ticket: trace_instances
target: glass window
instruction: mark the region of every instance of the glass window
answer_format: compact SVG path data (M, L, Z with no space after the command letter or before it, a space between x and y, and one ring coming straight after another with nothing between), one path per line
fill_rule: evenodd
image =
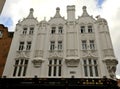
M19 47L19 49L20 51L24 49L24 42L20 42Z
M51 34L55 34L56 30L56 27L52 27L51 32Z
M31 48L31 41L27 42L26 50L30 50Z
M82 49L85 50L87 49L87 41L86 40L82 40Z
M58 33L61 34L63 33L63 27L59 27L58 29Z
M30 27L30 29L29 34L32 35L34 31L34 27Z
M49 60L49 63L48 68L49 66L48 71L48 76L61 76L61 70L62 66L61 68L62 64L61 66L61 60L59 59L51 59L53 60Z
M17 59L19 60L15 60L14 70L13 75L14 76L25 76L26 74L26 72L28 64L28 60L24 59Z
M83 60L84 66L84 72L85 76L88 76L88 72L87 65L87 60Z
M62 41L58 41L58 50L61 50L62 48Z
M89 58L85 59L83 61L84 75L87 77L98 77L98 69L97 60Z
M89 41L90 45L90 49L92 50L96 49L95 48L94 40L91 40Z
M88 26L88 33L92 33L93 31L92 26Z
M27 27L23 28L23 33L24 35L27 34L27 28L25 28Z
M94 65L95 75L98 76L98 71L97 62L98 61L94 60Z
M81 26L80 31L81 29L81 33L85 33L85 26Z
M55 48L55 41L51 41L50 44L50 50L54 50Z

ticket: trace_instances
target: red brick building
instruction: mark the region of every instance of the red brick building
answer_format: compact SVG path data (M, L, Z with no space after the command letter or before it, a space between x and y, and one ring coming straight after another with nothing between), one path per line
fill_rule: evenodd
M4 67L7 57L11 43L13 35L13 32L8 32L8 28L1 24L0 25L0 78L2 75Z
M120 79L118 79L118 85L119 89L120 89Z

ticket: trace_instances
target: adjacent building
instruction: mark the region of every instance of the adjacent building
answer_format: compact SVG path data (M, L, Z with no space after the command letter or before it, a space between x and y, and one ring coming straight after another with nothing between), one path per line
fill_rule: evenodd
M7 0L0 0L0 15L1 13L3 8L6 1Z
M2 77L3 70L5 65L8 54L10 48L11 42L12 40L13 32L8 32L8 28L1 24L0 25L0 77Z
M3 74L2 76L8 78L35 78L33 77L42 78L105 78L116 79L115 73L118 62L116 58L115 57L114 51L111 40L108 23L107 23L106 19L102 18L98 15L95 19L90 15L87 12L87 7L83 6L81 15L77 18L75 18L75 7L74 5L70 5L68 6L67 7L67 19L61 16L59 7L56 8L56 12L54 16L48 21L44 20L39 22L34 16L33 17L34 12L33 8L31 8L28 16L22 20L17 22L16 26L13 39L7 59Z

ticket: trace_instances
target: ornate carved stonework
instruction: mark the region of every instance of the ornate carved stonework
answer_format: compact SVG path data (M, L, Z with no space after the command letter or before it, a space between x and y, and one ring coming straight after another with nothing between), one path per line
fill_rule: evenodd
M36 50L34 56L35 57L43 57L43 50Z
M78 56L78 50L76 49L68 49L67 52L67 57L70 56Z
M97 51L93 50L85 50L87 51L82 51L82 57L98 57L98 55Z
M50 58L55 57L63 57L63 50L55 50L53 51L49 51L49 56Z
M79 63L80 59L76 57L68 57L70 58L66 58L65 61L67 66L70 67L77 67Z
M29 58L30 54L30 51L17 51L16 56L17 57L22 57Z
M118 63L118 61L114 58L112 57L108 57L104 59L106 60L102 61L105 62L107 67L108 72L111 78L115 78L116 66Z
M44 62L44 59L40 58L41 57L37 57L33 59L32 62L35 68L36 67L37 68L41 66L42 62Z

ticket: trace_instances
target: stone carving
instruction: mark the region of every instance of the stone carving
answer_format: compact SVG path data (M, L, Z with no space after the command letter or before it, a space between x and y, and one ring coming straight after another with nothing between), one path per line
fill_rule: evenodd
M50 59L52 57L63 57L63 50L53 50L55 51L50 51L49 54Z
M16 56L16 57L20 57L29 58L30 52L28 51L17 51Z
M41 57L37 57L33 59L32 62L35 68L37 68L41 66L42 62L44 62L44 59L40 58Z
M106 64L108 72L111 78L115 78L116 65L118 64L118 61L114 59L112 58L114 57L108 57L110 58L106 58L104 61Z
M75 57L74 58L72 57L68 57L70 58L66 58L65 61L67 66L70 67L77 67L79 63L80 59Z
M85 57L98 57L97 51L93 50L88 50L86 51L82 51L82 56Z

